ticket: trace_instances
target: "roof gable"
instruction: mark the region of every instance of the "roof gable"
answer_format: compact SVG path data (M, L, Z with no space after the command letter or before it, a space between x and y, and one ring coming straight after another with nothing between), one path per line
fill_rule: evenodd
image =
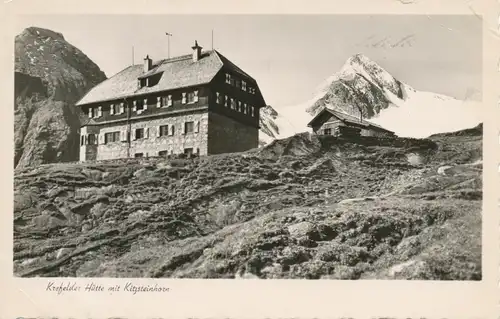
M225 66L229 68L235 72L240 74L250 79L255 82L256 82L255 79L245 72L235 64L232 62L219 52L217 51L215 51L217 54L219 58L224 65Z
M325 121L325 113L328 113L342 121L348 123L367 127L374 128L388 132L393 132L378 125L361 118L353 116L348 114L324 107L321 111L317 113L312 120L308 123L308 127L312 127L316 123L321 120Z

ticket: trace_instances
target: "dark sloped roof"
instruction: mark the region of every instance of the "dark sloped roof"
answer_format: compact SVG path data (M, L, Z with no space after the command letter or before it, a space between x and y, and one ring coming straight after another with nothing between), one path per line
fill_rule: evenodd
M209 83L217 73L224 65L223 60L228 60L224 58L215 50L202 52L201 58L197 62L193 62L191 54L158 61L153 64L153 68L144 75L142 64L130 66L108 79L102 82L90 90L76 105L81 105L122 98L132 96L181 88ZM159 81L155 86L138 88L137 81L140 77L150 76L155 74L162 74ZM233 68L235 67L232 63L229 67ZM239 71L243 71L236 67Z
M361 126L379 129L387 132L391 132L392 134L392 131L386 129L381 126L368 121L364 119L362 120L358 117L353 116L346 113L331 109L325 107L319 112L314 117L308 124L308 126L310 126L322 115L326 112L328 112L339 119L345 122Z
M255 79L245 72L240 68L224 56L220 53L221 52L216 51L223 64L227 66L237 73L238 73L247 77L251 79L255 82Z

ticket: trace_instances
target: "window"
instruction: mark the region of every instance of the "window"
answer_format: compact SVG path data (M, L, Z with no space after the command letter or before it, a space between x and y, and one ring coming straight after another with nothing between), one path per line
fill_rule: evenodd
M171 106L172 104L172 96L170 95L162 97L161 98L161 106Z
M81 145L84 145L85 143L85 136L81 136Z
M254 111L254 107L253 106L249 106L250 108L250 112L252 117L256 116L255 115Z
M329 128L325 129L324 130L324 135L331 135L331 129Z
M118 104L111 104L110 107L110 114L112 115L116 114L120 114L120 105Z
M234 110L236 106L235 105L235 101L232 97L231 99L231 109L233 109Z
M138 139L144 138L144 128L139 128L135 130L135 138Z
M236 79L235 82L236 87L239 88L240 88L241 83L239 79Z
M163 157L168 155L168 151L166 150L162 150L164 151L160 151L159 150L158 155Z
M88 114L89 118L97 118L101 116L102 116L102 107L98 107L96 108L90 107L89 110Z
M136 102L135 100L136 106L136 111L142 111L144 108L144 101L142 100L137 100Z
M104 139L105 137L105 143L118 142L120 141L120 132L118 131L114 132L105 133Z
M242 81L241 84L241 88L243 91L247 91L247 86L245 81Z
M136 158L142 158L143 157L143 153L135 153L134 156Z
M159 127L159 131L158 136L167 136L168 134L168 125L163 125Z
M195 101L195 93L193 92L189 92L187 95L187 103L194 103Z
M229 98L226 94L225 99L225 106L228 107L229 105Z
M241 112L242 112L242 102L240 101L238 101L238 111Z
M248 87L248 92L251 94L255 94L256 93L256 89L253 87Z
M170 128L171 134L172 136L175 135L175 129L174 125L171 125Z
M95 145L96 143L96 135L94 134L89 134L88 137L88 144L91 145Z
M190 121L192 122L186 122L185 125L185 133L193 133L194 131L194 122Z
M243 113L246 114L247 114L247 104L245 103L243 103Z
M185 148L184 150L184 154L189 155L193 154L193 148Z
M219 92L216 92L216 103L219 104L221 103L221 97Z
M227 84L231 84L231 75L227 73L226 74L226 82Z

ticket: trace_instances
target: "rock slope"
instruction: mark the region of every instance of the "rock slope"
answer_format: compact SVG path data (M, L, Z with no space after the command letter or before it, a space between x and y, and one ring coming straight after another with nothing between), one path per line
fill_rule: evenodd
M15 37L15 152L14 165L20 167L45 163L71 161L78 160L79 130L82 113L73 105L78 100L92 87L106 79L105 75L94 62L78 49L66 41L62 34L49 30L31 26Z
M215 278L268 278L355 279L372 278L407 279L481 280L482 126L471 130L434 136L429 139L387 139L359 138L355 140L299 134L244 153L227 154L193 159L134 159L82 164L53 164L16 169L14 191L14 274L21 277L44 276Z

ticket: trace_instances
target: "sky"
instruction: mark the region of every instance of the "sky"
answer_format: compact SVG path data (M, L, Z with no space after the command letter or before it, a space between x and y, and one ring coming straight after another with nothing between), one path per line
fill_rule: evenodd
M32 26L50 29L63 34L66 40L81 50L89 57L110 77L132 63L132 46L134 50L135 64L140 63L147 54L155 60L168 57L168 45L166 32L170 32L170 56L189 54L195 39L205 49L211 49L213 32L213 47L256 79L267 103L277 108L303 103L313 96L317 87L328 77L339 70L348 58L354 54L361 53L372 59L398 79L417 89L448 95L459 99L470 98L472 92L480 93L482 88L482 36L481 21L475 16L441 15L209 15L39 15L35 16L20 16L16 25L16 33L20 33L24 28Z

